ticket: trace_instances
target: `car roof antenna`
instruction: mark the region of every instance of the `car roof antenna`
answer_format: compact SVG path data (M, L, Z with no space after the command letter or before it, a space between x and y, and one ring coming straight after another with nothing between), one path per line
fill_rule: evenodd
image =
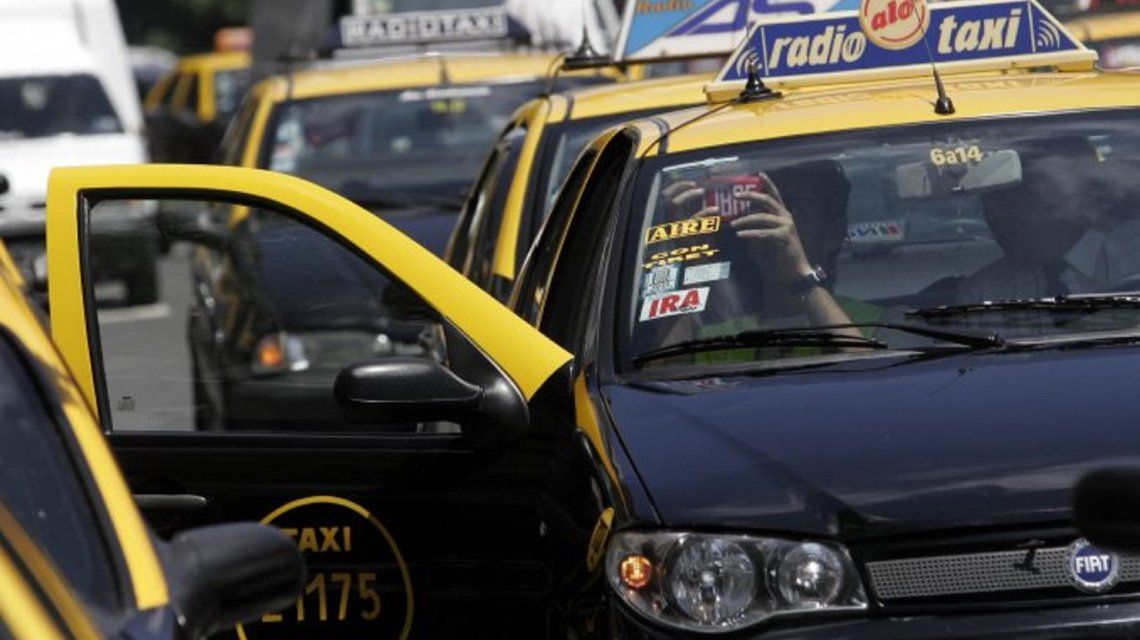
M937 93L937 97L934 103L934 110L937 115L950 115L954 114L956 110L952 101L946 92L929 46L929 44L924 34L922 38L931 65Z
M759 72L757 64L754 61L749 67L747 80L745 85L738 97L741 102L745 103L762 100L777 98L781 96L781 92L772 89L764 84Z

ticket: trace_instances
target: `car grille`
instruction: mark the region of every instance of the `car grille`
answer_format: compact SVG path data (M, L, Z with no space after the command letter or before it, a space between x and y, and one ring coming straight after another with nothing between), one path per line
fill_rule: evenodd
M866 567L872 588L879 601L911 600L975 594L1015 593L1068 587L1077 593L1076 585L1068 570L1069 547L1036 548L1031 562L1027 562L1030 552L1026 549L887 560L868 562ZM1117 586L1140 581L1140 557L1121 555Z

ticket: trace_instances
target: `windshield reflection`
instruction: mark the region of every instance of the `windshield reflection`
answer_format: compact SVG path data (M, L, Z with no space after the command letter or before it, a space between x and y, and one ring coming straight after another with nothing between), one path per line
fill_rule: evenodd
M1126 111L1089 115L932 125L887 131L827 135L789 144L738 145L649 160L638 201L644 206L632 259L625 266L628 294L625 353L630 358L677 344L705 343L702 348L645 366L810 357L850 350L812 343L711 350L707 341L772 329L830 327L839 336L875 338L898 350L950 344L919 332L890 329L898 325L1025 338L1129 329L1140 323L1140 310L1129 304L1009 305L986 309L977 304L1140 290L1140 185L1134 177L1140 164L1140 140ZM943 306L960 306L954 313L929 312Z

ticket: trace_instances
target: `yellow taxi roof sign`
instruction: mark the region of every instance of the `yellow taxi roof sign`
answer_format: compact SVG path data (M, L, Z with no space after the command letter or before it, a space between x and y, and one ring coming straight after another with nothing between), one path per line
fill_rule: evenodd
M901 48L888 48L876 43L861 27L861 10L821 14L804 18L771 19L758 22L705 91L711 101L724 101L741 93L753 68L768 87L815 85L929 75L934 62L940 74L1048 66L1091 69L1098 56L1078 41L1035 0L967 0L926 5L924 34ZM916 3L908 0L864 1L863 8L869 11L878 6L899 16L899 8Z

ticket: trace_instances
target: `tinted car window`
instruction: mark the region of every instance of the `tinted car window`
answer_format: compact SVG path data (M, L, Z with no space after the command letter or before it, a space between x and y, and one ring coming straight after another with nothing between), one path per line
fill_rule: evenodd
M62 417L49 410L44 393L33 381L35 377L28 364L21 359L7 340L0 338L0 444L0 501L47 554L81 597L95 606L110 609L117 603L119 594L112 562L95 507L90 502L88 491L61 427Z
M946 346L950 342L880 325L889 324L981 334L997 333L1008 339L1054 338L1134 328L1140 316L1134 308L1040 311L1009 303L1134 290L1140 279L1140 218L1136 210L1140 141L1133 124L1135 110L1049 117L1015 118L820 135L794 140L731 145L652 159L634 204L623 277L621 332L634 367L684 366L718 361L780 363L813 357L858 358L872 349L770 347L695 354L684 348L669 357L660 349L691 341L731 341L754 330L805 330L816 326L862 324L844 329L849 340L873 338L898 351ZM784 218L775 232L751 226L776 220L751 215L759 212ZM801 288L808 271L824 272L822 287Z
M250 73L246 68L226 71L219 71L214 76L214 98L217 117L220 122L225 122L236 110L240 104L243 96L249 85L250 79Z
M7 138L32 138L68 134L84 135L118 133L122 132L122 126L100 82L92 75L77 75L13 77L0 79L0 140Z

